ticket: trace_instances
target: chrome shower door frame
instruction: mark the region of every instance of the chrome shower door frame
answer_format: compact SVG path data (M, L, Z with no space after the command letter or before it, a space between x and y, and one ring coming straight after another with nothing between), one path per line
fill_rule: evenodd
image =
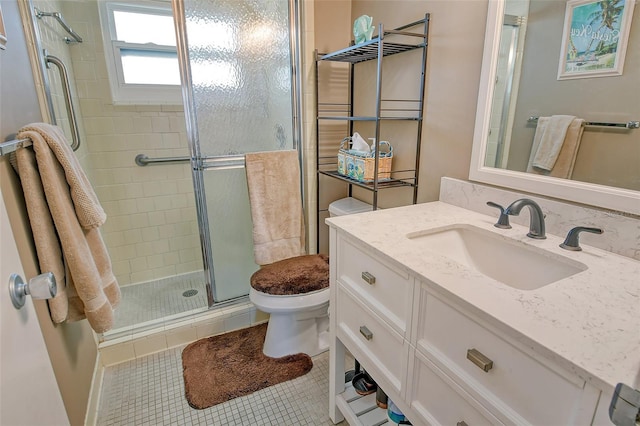
M208 301L210 309L218 300L218 292L216 291L212 245L203 172L207 170L223 170L245 168L244 155L208 156L203 156L201 151L193 89L193 81L190 67L188 37L186 25L185 6L185 0L172 0L172 4L176 29L176 35L178 59L182 81L182 91L190 158L194 188L197 215L198 219ZM293 148L297 150L301 169L303 164L303 153L301 141L302 112L301 71L301 34L302 2L298 0L288 0L289 6L289 14L291 61L290 65L291 69L292 135ZM304 173L301 173L301 187L304 205L305 196L304 191Z

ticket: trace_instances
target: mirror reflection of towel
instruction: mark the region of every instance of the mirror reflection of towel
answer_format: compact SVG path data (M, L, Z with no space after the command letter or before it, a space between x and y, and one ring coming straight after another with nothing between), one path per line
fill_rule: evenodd
M565 115L555 115L546 120L540 121L543 117L539 117L538 124L536 131L536 138L540 135L540 141L534 157L532 165L536 168L548 171L552 170L558 157L560 151L564 143L568 127L576 117Z
M571 178L582 136L584 120L570 116L555 116L551 117L539 117L528 166L526 172L533 173L568 179ZM545 135L550 136L554 134L557 139L558 132L558 128L551 132L548 131L554 117L572 117L567 126L562 139L559 143L550 138L545 141ZM536 157L540 161L536 164ZM543 148L543 141L545 145Z

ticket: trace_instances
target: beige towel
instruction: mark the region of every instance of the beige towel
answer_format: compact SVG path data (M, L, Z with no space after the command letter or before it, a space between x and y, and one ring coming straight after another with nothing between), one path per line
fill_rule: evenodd
M539 143L534 156L532 164L534 168L548 171L552 170L554 166L565 139L568 127L576 117L565 115L553 115L549 120L544 120L545 116L538 119L538 125L536 131L536 138L539 138Z
M246 154L245 159L247 179L253 225L254 255L255 260L258 265L265 265L288 258L305 254L305 232L300 185L300 172L297 150L279 151Z
M105 332L113 326L113 310L120 300L120 290L111 269L111 263L98 228L107 219L95 194L59 128L43 123L35 123L20 129L18 138L30 138L33 143L33 152L29 149L19 149L16 153L17 165L24 192L41 271L50 271L54 273L60 294L50 300L50 308L53 321L57 323L87 318L95 332Z
M533 160L539 144L540 140L537 130L535 136L527 169L527 172L561 178L570 179L572 175L581 140L582 135L584 128L583 124L585 120L574 118L568 127L566 133L562 146L559 152L555 163L553 167L550 171L537 168L533 166ZM549 119L546 117L541 117L538 122L538 126L545 126ZM540 122L542 119L542 125Z

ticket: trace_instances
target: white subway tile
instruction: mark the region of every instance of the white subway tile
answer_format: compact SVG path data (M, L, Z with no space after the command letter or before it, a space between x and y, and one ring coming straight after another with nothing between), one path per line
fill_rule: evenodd
M204 338L219 334L225 332L225 327L224 318L217 318L217 319L200 324L196 325L196 334L198 339Z
M179 263L180 261L179 253L175 252L167 252L162 255L164 264L172 264L174 265ZM181 271L177 271L178 273L182 273Z
M132 215L138 212L137 207L137 201L134 199L129 199L125 200L118 200L117 203L118 213L121 214Z
M171 131L169 121L170 120L166 117L157 116L155 117L151 117L151 119L152 129L154 133L170 132Z
M113 261L128 261L137 256L137 251L135 243L130 245L123 245L117 246L115 250L110 250L110 256Z
M133 341L135 356L140 357L152 354L158 352L163 351L167 349L167 342L166 337L163 333L155 335L146 337L141 339L137 339Z
M147 256L147 263L148 267L153 269L158 268L160 268L166 265L164 261L164 256L160 254L157 255Z
M143 241L147 242L151 242L159 240L159 228L157 227L146 227L141 230Z
M243 313L238 315L234 315L230 317L225 318L224 323L226 333L227 332L243 328L249 327L251 324L251 317L249 313Z
M153 280L154 279L159 278L159 276L155 276L152 270L146 270L138 272L134 272L130 274L130 282L135 283L136 283Z
M170 242L166 240L161 240L154 243L154 254L158 254L162 253L163 254L170 251Z
M154 211L148 213L148 223L150 226L154 226L163 225L167 223L165 215L166 213L162 211Z
M123 233L125 242L128 245L134 245L143 242L143 237L142 233L140 229L130 229Z
M198 339L196 328L197 327L192 326L188 327L185 327L174 330L170 330L166 331L167 345L169 348L182 345L187 344L194 341Z
M134 349L133 342L124 343L104 348L100 348L101 360L104 366L107 366L116 364L133 359L135 359L135 353Z

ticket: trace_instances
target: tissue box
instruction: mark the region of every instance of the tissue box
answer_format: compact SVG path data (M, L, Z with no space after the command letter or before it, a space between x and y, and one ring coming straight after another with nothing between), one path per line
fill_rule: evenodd
M338 173L360 182L371 182L374 180L375 158L375 152L367 153L360 151L355 152L349 149L349 141L344 139L338 153ZM380 141L381 150L379 159L378 174L378 181L389 180L391 176L391 170L393 155L393 151L391 145L385 141Z

